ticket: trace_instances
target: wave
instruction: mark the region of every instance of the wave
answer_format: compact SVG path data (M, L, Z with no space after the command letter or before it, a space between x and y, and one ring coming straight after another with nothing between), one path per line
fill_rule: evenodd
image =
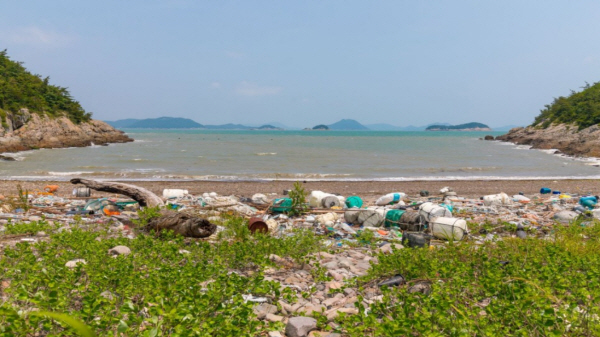
M257 153L254 155L261 156L266 156L273 155L277 155L277 153L271 152L272 153L262 152L261 153Z
M177 181L182 182L199 181L222 182L261 182L284 181L296 181L300 180L313 182L324 181L361 182L379 181L396 182L429 181L511 181L515 180L522 181L534 180L534 181L557 180L595 180L600 179L600 175L586 176L498 176L436 176L394 177L368 178L360 177L341 177L338 175L326 175L296 174L292 176L281 177L253 176L215 175L193 176L180 175L156 174L149 175L132 172L130 173L110 173L104 172L87 177L102 181L112 180L123 181L129 181L133 182L138 181ZM7 176L0 178L0 181L68 181L72 176L62 174L66 172L53 176L44 175L20 176ZM70 172L74 176L78 175L77 172Z
M428 168L423 169L419 168L414 169L411 171L420 172L436 173L457 172L478 172L495 171L501 168L497 167L492 166L488 167L450 167Z
M89 171L75 171L59 172L55 172L51 171L47 173L49 174L47 175L56 176L66 176L83 175L87 175L94 174L97 172Z

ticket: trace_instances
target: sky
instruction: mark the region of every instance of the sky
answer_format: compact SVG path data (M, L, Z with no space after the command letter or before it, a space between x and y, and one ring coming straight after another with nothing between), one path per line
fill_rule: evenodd
M344 118L354 119L364 124L385 123L400 126L414 125L419 126L437 122L452 123L481 122L491 126L528 125L553 98L566 95L586 84L600 81L600 1L460 1L383 1L273 1L131 0L125 1L7 0L0 2L0 50L5 49L11 59L21 61L30 72L50 77L50 83L68 88L73 97L97 119L152 118L166 116L190 118L202 124L238 123L252 125L277 122L294 127L311 127L317 124L330 124Z

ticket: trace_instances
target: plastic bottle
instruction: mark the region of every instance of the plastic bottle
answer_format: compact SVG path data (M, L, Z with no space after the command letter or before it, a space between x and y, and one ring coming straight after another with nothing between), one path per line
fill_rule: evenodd
M513 201L525 204L530 202L530 199L522 195L514 195L513 197Z
M403 198L407 195L406 194L401 192L398 192L394 193L390 193L385 195L376 200L376 205L381 206L392 204L400 202L402 198Z

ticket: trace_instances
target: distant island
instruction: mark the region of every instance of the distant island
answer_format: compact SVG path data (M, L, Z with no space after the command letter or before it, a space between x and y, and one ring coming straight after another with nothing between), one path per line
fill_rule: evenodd
M368 128L357 121L352 119L343 119L335 123L328 125L329 129L332 130L363 130L365 131L370 129Z
M329 130L329 127L327 125L321 124L319 125L317 125L312 128L312 130Z
M492 131L490 127L482 123L472 122L473 123L468 123L457 125L431 125L424 130L429 131Z
M352 119L343 119L335 123L329 125L321 124L317 125L312 128L306 128L302 130L308 131L315 130L323 130L346 131L355 131L370 130L368 128L357 121Z
M170 117L161 117L157 118L137 119L125 119L113 121L104 121L115 128L123 129L193 129L216 130L261 130L265 131L274 130L302 130L307 131L318 130L341 131L448 131L452 130L461 131L486 131L491 129L487 125L480 123L470 123L458 125L452 125L448 123L438 122L422 126L413 126L401 127L383 123L375 124L363 124L353 119L342 119L337 122L330 124L319 124L312 127L307 127L303 129L291 127L274 121L267 124L250 126L246 125L229 123L218 125L214 125L202 124L188 118ZM494 131L507 131L517 126L515 125L505 125L507 126L493 127Z
M222 130L284 130L280 128L271 125L263 125L258 127L254 127L231 123L220 125L204 125L187 118L171 117L158 117L160 118L137 119L126 119L114 121L104 121L108 124L116 128L139 129L199 129Z

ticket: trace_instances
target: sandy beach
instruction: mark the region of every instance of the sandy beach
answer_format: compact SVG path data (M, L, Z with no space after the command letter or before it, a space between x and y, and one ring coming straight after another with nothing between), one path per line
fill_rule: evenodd
M546 187L568 193L587 194L596 195L600 189L600 180L495 180L489 181L453 180L451 181L419 181L397 182L373 181L312 181L302 182L306 191L319 190L331 193L337 193L345 196L358 195L368 200L392 192L403 192L409 195L416 195L422 190L426 190L435 196L442 187L449 186L461 196L474 197L504 192L510 195L520 192L527 194L539 193L540 187ZM256 182L242 181L232 182L210 181L137 181L133 182L124 182L146 188L161 196L163 189L186 189L192 194L197 195L206 192L215 192L221 195L232 195L250 197L255 193L261 193L268 194L272 197L284 196L284 191L293 188L294 181L276 181ZM17 195L17 185L30 192L41 191L48 185L59 185L57 196L70 196L75 186L67 181L30 181L0 180L0 194L7 196ZM109 194L94 191L92 196L105 196Z

